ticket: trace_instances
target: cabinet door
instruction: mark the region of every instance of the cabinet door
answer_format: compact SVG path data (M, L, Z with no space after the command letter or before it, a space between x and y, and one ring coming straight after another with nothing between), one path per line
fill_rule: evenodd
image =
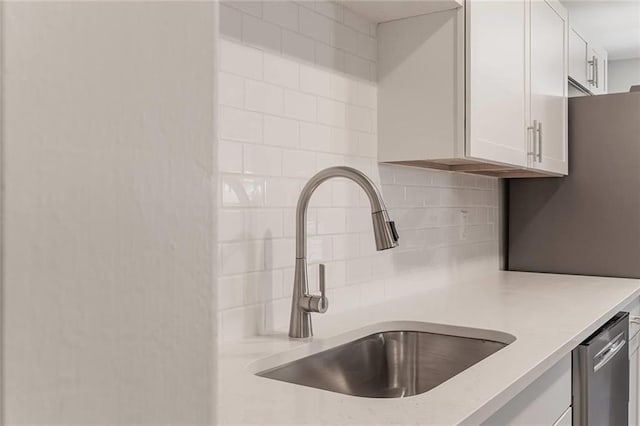
M601 58L602 58L600 66L601 66L601 73L600 75L601 79L599 83L601 86L604 94L608 94L608 55L607 51L601 51Z
M593 94L607 94L607 53L603 50L589 46L589 62L591 74L591 84L590 89Z
M568 24L566 11L556 0L530 1L530 98L531 106L529 142L529 167L559 174L568 173L567 146L568 132L567 93L567 50Z
M587 89L590 89L587 72L588 70L587 58L588 52L588 48L586 40L579 35L572 27L569 32L569 77L581 86Z
M520 166L526 166L525 55L525 20L526 6L524 0L506 2L496 1L472 1L466 2L467 106L467 133L465 150L468 157L499 163Z
M568 354L531 384L514 397L484 422L481 426L530 425L552 425L564 417L567 411L571 412L570 408L572 395L571 380L571 354Z

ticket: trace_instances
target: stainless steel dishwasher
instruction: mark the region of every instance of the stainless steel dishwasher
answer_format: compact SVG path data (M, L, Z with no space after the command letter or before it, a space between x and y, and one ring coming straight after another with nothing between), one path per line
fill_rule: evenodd
M628 426L629 375L628 338L629 315L625 312L621 312L616 315L574 350L572 355L573 425L582 426Z

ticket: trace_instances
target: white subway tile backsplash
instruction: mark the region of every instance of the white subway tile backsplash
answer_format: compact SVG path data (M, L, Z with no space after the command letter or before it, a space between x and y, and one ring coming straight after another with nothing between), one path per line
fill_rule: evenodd
M360 254L362 256L370 257L375 255L377 251L376 250L375 240L372 234L366 233L359 234Z
M220 136L222 139L248 142L261 143L263 133L262 118L259 114L239 109L222 106L219 111Z
M378 24L376 23L370 23L369 26L369 35L372 37L377 37L377 30Z
M377 68L375 63L374 62L370 62L369 65L369 80L374 82L377 81L378 76L377 73Z
M351 78L345 76L333 74L330 80L330 97L335 100L347 103L355 103L357 98L357 88L358 82Z
M431 178L433 185L442 188L450 188L455 187L455 174L451 173L429 173L429 177Z
M428 185L431 181L431 173L428 171L426 172L420 169L414 168L408 168L402 173L396 173L396 175L394 183L405 185L419 185L423 186Z
M238 108L242 108L244 104L244 78L224 72L219 72L219 100L220 104Z
M386 298L385 281L383 280L375 280L361 284L360 285L360 302L361 306L366 306L380 303L384 302ZM391 288L390 291L394 291Z
M220 68L221 70L245 77L257 79L261 79L263 74L263 56L261 51L241 45L229 40L221 40L219 44L220 50Z
M331 82L332 74L326 71L313 66L301 65L300 72L300 89L301 91L325 97L329 97L331 93Z
M315 44L314 40L310 38L292 31L282 29L282 51L284 55L292 58L309 62L314 62L315 58Z
M251 2L223 2L220 13L229 20L220 24L225 39L221 42L219 84L219 166L221 181L218 226L220 262L219 305L220 336L227 340L258 334L287 331L294 270L296 207L301 188L314 173L329 166L351 166L363 171L379 186L391 218L396 221L401 236L399 249L376 252L369 203L362 189L348 180L336 179L319 186L311 198L306 220L310 289L317 291L318 262L325 263L333 313L425 290L455 274L472 272L480 267L497 266L499 205L497 180L492 178L377 164L377 144L376 25L333 2ZM461 210L466 212L466 232L461 232Z
M326 283L327 288L335 288L344 286L346 283L346 261L333 261L326 263L325 271L325 275Z
M344 25L336 24L335 29L332 33L332 44L333 46L352 54L357 54L358 50L358 36L357 32L350 28Z
M375 110L377 107L377 87L373 83L365 82L359 82L357 86L356 95L356 103L357 105L373 109Z
M360 303L361 286L356 285L345 286L332 289L331 297L332 302L331 306L332 312L338 313L356 309L361 306Z
M315 153L306 151L283 150L283 175L288 177L307 178L311 177L316 172Z
M316 64L322 67L334 70L344 71L347 55L342 51L321 42L315 42L315 60Z
M391 205L398 206L406 206L407 204L405 197L405 187L401 186L391 185L387 185L383 182L382 186L381 191L386 203Z
M347 209L343 208L317 208L318 234L322 235L329 234L342 234L346 232L346 215Z
M220 141L218 144L218 152L219 168L220 172L231 173L241 173L243 168L242 161L243 161L242 144L232 142Z
M289 178L274 178L266 178L266 192L265 205L268 207L277 207L281 208L286 207L295 207L298 199L299 192L302 186L302 181Z
M225 4L220 4L220 31L223 36L240 40L242 36L242 13L238 10L231 7Z
M372 258L368 257L361 258L353 259L347 261L346 273L347 275L347 282L352 283L358 283L371 280L372 278Z
M353 234L341 234L333 236L333 254L335 260L342 260L356 258L360 256L359 234L355 233Z
M353 136L350 132L345 129L337 128L331 128L331 142L330 149L332 153L339 154L350 154L350 148L354 147L353 140Z
M280 1L265 1L263 4L263 18L267 21L288 29L295 31L299 29L298 22L299 13L298 10L299 6L292 2L284 1L278 0Z
M412 204L419 206L425 206L425 207L437 205L439 204L439 195L440 191L436 188L427 187L419 186L407 186L405 192L406 200Z
M319 98L317 101L317 119L320 123L338 127L346 127L346 105L343 103L327 99Z
M354 183L346 179L336 179L332 184L332 198L331 203L333 207L364 207L368 206L368 200L365 193Z
M244 222L245 224L245 234L247 239L266 239L279 238L283 236L283 222L282 218L283 214L280 209L273 209L269 210L265 209L252 209L245 212Z
M264 116L264 143L268 145L287 147L295 147L299 146L300 134L300 127L302 124L295 120L282 118L273 116Z
M259 335L264 332L264 327L265 309L264 305L257 304L255 305L248 305L241 307L222 311L218 319L219 329L218 335L221 340L232 340L244 337Z
M359 15L346 8L344 10L344 24L354 29L363 34L369 35L369 30L370 22L364 18Z
M245 85L245 107L249 110L272 114L282 114L284 107L284 89L279 86L256 81L248 80Z
M277 55L266 53L264 55L264 80L267 82L284 87L295 89L298 89L300 77L300 65L294 61L289 59L283 58Z
M343 155L332 154L326 153L317 153L317 169L321 170L325 168L336 166L340 166L349 165L349 160Z
M357 45L355 53L359 56L372 61L375 61L377 56L377 44L376 39L367 35L363 34L358 34L357 39Z
M367 132L373 132L375 123L375 112L371 109L350 105L346 106L346 121L350 129L357 130Z
M249 144L244 147L244 165L243 170L245 174L253 175L274 176L280 176L282 173L282 154L280 149L266 146Z
M222 175L222 207L258 207L265 205L265 179L260 177L247 177L235 175Z
M371 211L369 207L354 207L347 209L346 217L347 221L347 229L351 232L366 232L372 230L371 217Z
M262 241L251 241L247 242L237 242L223 243L221 246L222 274L237 274L258 271L264 269L265 256L264 247L265 243Z
M343 19L343 6L337 3L332 2L324 0L314 1L314 6L316 11L334 20L341 22Z
M265 332L272 333L277 330L282 330L289 326L289 315L291 307L290 305L290 301L285 299L281 299L265 304Z
M245 212L242 210L221 209L218 213L218 235L219 241L233 241L242 240L246 238L244 226L244 216Z
M368 157L377 158L377 139L375 135L361 132L362 133L358 133L358 151L361 156Z
M230 6L239 10L245 13L258 17L262 17L262 10L264 2L262 1L238 0L225 0L221 3L224 5Z
M218 280L218 290L217 295L218 309L221 310L242 306L245 302L244 293L243 276L234 276L232 277L220 277Z
M376 81L372 73L372 62L368 61L365 59L351 55L347 55L345 58L345 70L348 74L353 75L365 80L371 80Z
M283 236L288 237L295 237L296 223L295 209L282 209L283 215ZM307 217L307 232L313 233L309 229L309 211Z
M279 52L281 49L281 28L277 25L270 23L249 15L243 15L242 20L242 36L243 42L256 47L263 48Z
M264 302L283 297L283 275L282 270L272 270L268 271L258 272L243 275L244 279L244 284L245 304L252 304L258 302Z
M314 150L322 152L326 152L330 150L332 145L331 132L331 128L327 126L318 124L300 122L300 144L301 148L309 150Z
M317 262L324 262L332 260L332 238L329 236L309 236L307 243L307 253L308 261L312 263Z
M295 91L291 90L286 90L284 94L284 115L287 117L302 120L311 121L315 121L317 112L316 97Z
M299 8L299 24L301 33L315 40L318 40L329 45L333 38L332 34L334 29L333 21L325 16L314 11L304 8Z
M265 240L266 252L266 265L268 269L290 268L295 266L295 242L293 238Z

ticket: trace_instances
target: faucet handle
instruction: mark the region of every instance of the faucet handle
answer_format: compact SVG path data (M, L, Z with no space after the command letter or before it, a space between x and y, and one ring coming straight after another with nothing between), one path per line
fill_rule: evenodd
M326 292L325 271L325 264L319 264L319 287L321 295L322 298L326 298Z
M316 295L310 296L309 305L309 311L319 313L324 313L327 311L329 302L326 296L325 269L325 264L319 264L319 280L320 296Z

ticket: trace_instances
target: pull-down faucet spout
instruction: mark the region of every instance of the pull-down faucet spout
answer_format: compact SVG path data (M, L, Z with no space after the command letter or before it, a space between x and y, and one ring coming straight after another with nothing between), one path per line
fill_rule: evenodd
M320 296L309 294L307 272L306 249L306 219L308 206L311 196L317 187L326 180L336 177L340 177L350 179L360 186L366 193L370 202L376 248L380 251L396 247L399 236L396 230L394 222L390 220L385 206L379 191L368 177L357 169L341 166L324 169L311 178L303 188L297 204L296 219L296 256L289 336L295 338L303 338L313 336L310 312L323 313L328 309L328 300L326 296L324 273L324 265L320 265Z

